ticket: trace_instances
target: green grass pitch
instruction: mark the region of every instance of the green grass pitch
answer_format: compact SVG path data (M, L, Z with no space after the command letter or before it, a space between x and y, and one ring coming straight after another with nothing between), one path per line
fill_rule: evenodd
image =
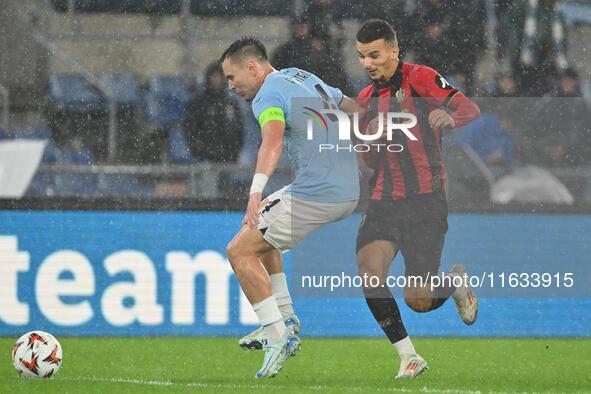
M393 380L399 365L399 360L392 346L384 339L357 339L347 338L321 339L303 338L303 350L289 360L276 378L260 381L253 379L262 362L263 352L245 351L239 348L235 338L59 338L64 352L63 364L57 375L49 380L31 380L18 377L11 363L10 354L15 338L2 337L0 341L0 348L4 349L5 359L0 364L0 392L21 393L96 393L192 392L199 391L216 392L273 392L277 391L298 392L416 392L439 393L514 392L591 392L591 339L512 339L478 338L474 339L418 338L414 340L416 349L428 362L430 369L416 379L401 381Z

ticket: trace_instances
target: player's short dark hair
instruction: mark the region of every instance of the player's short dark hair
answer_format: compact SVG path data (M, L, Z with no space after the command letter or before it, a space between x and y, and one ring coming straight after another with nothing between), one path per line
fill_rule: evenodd
M363 24L357 33L356 36L357 41L361 43L369 43L383 38L385 42L393 43L396 47L398 45L396 33L394 29L387 21L379 19L370 19Z
M243 37L231 44L224 52L219 59L219 63L221 63L225 60L228 59L235 63L240 62L250 57L254 57L257 61L262 62L268 61L268 58L265 46L256 38L246 36L248 37Z

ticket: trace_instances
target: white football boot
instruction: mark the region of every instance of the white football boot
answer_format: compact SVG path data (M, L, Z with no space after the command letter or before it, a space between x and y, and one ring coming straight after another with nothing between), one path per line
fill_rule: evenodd
M262 327L259 327L258 329L240 339L239 342L239 346L246 350L258 350L262 349L267 340L267 337ZM301 325L299 320L295 314L292 314L284 317L284 322L287 328L292 330L295 335L298 335L300 331Z
M281 338L274 342L268 342L266 339L263 348L265 351L265 355L262 368L255 375L256 378L271 378L277 375L277 374L284 364L290 357L295 356L297 351L301 349L301 342L298 336L294 334L290 328L287 328Z
M450 270L449 275L453 277L462 277L462 284L456 289L452 295L452 297L455 303L457 311L465 324L470 325L474 323L477 317L478 311L478 304L477 299L471 287L468 282L468 278L466 270L464 266L456 264Z
M399 371L395 379L400 379L415 378L424 372L428 368L427 363L422 357L417 354L413 354L405 356L401 359L401 363Z

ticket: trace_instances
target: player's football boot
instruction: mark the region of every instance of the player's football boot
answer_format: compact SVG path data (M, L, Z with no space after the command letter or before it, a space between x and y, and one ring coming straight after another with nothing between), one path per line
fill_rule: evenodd
M477 317L478 309L478 302L473 290L469 284L466 270L464 266L456 264L450 270L449 275L453 277L462 277L462 283L455 291L452 295L458 312L464 323L470 325L474 323Z
M428 368L427 363L422 357L417 354L413 354L408 356L401 359L401 365L396 379L414 378L423 373Z
M239 344L243 349L248 350L258 350L263 348L264 343L266 343L267 338L265 333L262 327L261 327L244 337L239 340ZM287 328L292 330L295 335L298 335L300 331L301 325L299 320L295 314L292 314L284 317L284 322Z
M291 329L287 328L281 338L274 342L269 342L265 340L263 347L265 354L262 368L255 375L256 378L271 378L277 375L277 374L289 357L295 356L297 351L301 349L301 342L298 336L294 334Z

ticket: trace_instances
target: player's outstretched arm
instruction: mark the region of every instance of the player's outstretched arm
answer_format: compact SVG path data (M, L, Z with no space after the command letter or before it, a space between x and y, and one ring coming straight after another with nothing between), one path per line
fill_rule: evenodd
M417 82L415 86L420 96L426 97L432 107L437 107L446 106L454 111L450 114L442 109L438 108L430 112L428 122L433 129L462 127L480 116L480 110L476 103L469 99L461 92L446 81L438 72L427 66L419 66L412 76Z
M256 168L245 217L242 224L255 229L258 225L258 210L262 197L262 192L267 181L274 171L281 155L283 143L283 137L285 129L285 123L280 120L270 120L265 123L262 130L262 142L258 152Z
M449 103L448 107L455 111L450 114L441 109L436 109L431 112L428 119L430 126L434 129L446 127L451 128L464 126L480 116L480 110L477 104L459 92L454 97Z
M453 110L451 116L454 120L455 127L459 127L463 126L480 117L480 110L477 104L473 101L465 96L461 93L454 96L451 100L447 106Z
M339 105L339 109L349 115L353 115L354 113L358 113L360 122L362 121L365 116L366 112L365 108L359 104L354 100L348 97L343 95L343 97Z

